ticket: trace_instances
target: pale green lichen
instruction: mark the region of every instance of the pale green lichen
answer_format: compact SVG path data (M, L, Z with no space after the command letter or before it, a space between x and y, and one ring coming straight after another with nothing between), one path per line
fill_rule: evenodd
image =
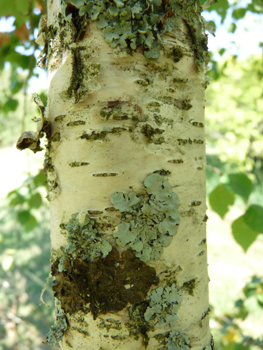
M190 345L190 340L189 336L185 334L174 330L169 332L158 334L154 337L160 342L161 347L157 347L159 348L156 350L190 350L191 346Z
M78 17L83 18L87 17L93 21L97 21L97 27L101 30L106 42L113 47L119 46L124 49L135 50L140 44L143 48L145 57L150 58L158 58L160 55L163 33L168 33L175 32L175 28L179 26L178 19L184 18L192 44L192 49L195 54L198 66L202 66L207 60L207 39L204 33L203 24L199 18L202 8L196 0L188 0L186 5L179 0L168 1L156 0L143 0L139 1L135 0L115 0L110 2L107 0L63 0L61 9L63 17L70 21L72 20L78 32L77 38L80 38L83 31L82 20L76 18L76 9L78 9ZM182 58L183 54L181 49L176 47L169 53L176 63Z
M55 298L55 323L51 328L49 332L46 337L46 342L45 340L44 344L54 345L60 341L61 340L62 340L64 334L68 327L67 324L65 312L61 308L61 304L59 300Z
M146 322L150 321L150 320L154 322L156 328L169 328L174 327L178 318L177 314L181 303L183 298L181 291L179 291L174 283L170 286L164 287L160 286L155 289L151 292L150 299L150 303L144 315Z
M112 250L112 246L107 240L103 239L103 233L100 233L96 224L96 220L89 217L89 216L82 213L76 213L71 216L69 221L65 225L64 223L60 225L63 230L62 232L66 234L68 244L65 248L66 252L70 254L74 258L80 258L84 260L93 260L101 256L105 257ZM63 270L63 261L61 256L59 267L59 271Z
M134 191L127 194L120 192L112 193L111 200L115 209L122 211L122 220L118 227L118 229L114 236L118 245L133 249L135 251L135 255L145 262L151 259L159 259L163 251L163 247L167 247L171 243L173 236L177 233L177 229L180 222L178 208L180 204L177 194L172 191L172 187L169 182L165 181L164 177L157 173L149 175L145 180L144 185L147 195L142 195L138 196Z

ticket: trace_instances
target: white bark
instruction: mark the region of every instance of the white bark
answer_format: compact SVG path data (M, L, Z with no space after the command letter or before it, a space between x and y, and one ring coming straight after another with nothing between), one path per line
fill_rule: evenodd
M67 47L61 52L58 32L49 48L50 55L48 64L49 74L48 108L46 114L52 129L47 169L48 173L51 223L52 264L61 253L60 246L67 246L67 234L62 234L61 223L66 224L74 213L86 213L100 223L111 223L104 231L103 237L120 252L128 249L117 245L113 234L117 232L121 217L120 211L106 209L113 208L111 197L114 192L145 194L144 180L156 171L170 175L163 175L179 198L180 225L177 233L158 259L144 262L155 269L159 280L158 286L152 284L145 299L149 301L153 291L160 286L164 288L173 284L182 292L182 299L177 316L176 324L167 328L157 328L151 320L152 328L147 331L149 339L147 349L175 349L154 336L170 331L177 331L189 336L191 349L200 350L210 345L210 338L208 314L208 283L205 232L205 153L204 130L204 92L206 83L203 70L197 69L189 31L182 20L179 28L171 35L163 35L163 49L158 59L147 59L139 49L131 55L123 49L113 49L105 40L94 22L88 23L84 38L78 42L72 42L72 29L69 25L63 33ZM93 315L83 309L72 314L66 313L68 327L60 343L61 349L130 349L143 349L143 338L140 333L135 337L129 334L129 319L128 308L132 305L128 304L120 311L110 311L93 319ZM49 4L48 25L55 25L60 1L54 1ZM80 86L71 81L74 70L84 75ZM176 64L173 59L173 49L179 47L184 56ZM81 71L75 68L81 64ZM71 98L69 92L72 87Z

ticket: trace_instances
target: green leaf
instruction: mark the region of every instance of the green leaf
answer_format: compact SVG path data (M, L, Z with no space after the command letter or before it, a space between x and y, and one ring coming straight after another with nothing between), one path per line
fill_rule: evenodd
M207 10L210 12L214 10L216 11L221 18L221 23L223 23L226 17L228 9L229 9L229 5L228 0L221 0L216 3L212 4Z
M19 211L17 214L17 219L20 224L25 227L26 232L28 232L30 231L37 226L37 221L35 217L27 210L22 210L24 211Z
M226 49L225 48L221 48L219 51L220 56L222 56L226 51Z
M30 219L30 215L31 215L29 211L27 210L21 210L23 211L19 211L17 214L17 219L18 221L21 225L25 225L28 220Z
M259 233L263 233L263 207L258 205L251 205L249 207L244 215L244 220L249 227L253 230Z
M16 206L17 204L21 204L25 202L26 200L26 198L19 193L17 192L15 192L15 196L10 200L9 205L10 206Z
M233 9L232 16L235 19L239 19L243 18L246 14L247 9L245 8L238 8L234 10Z
M25 223L24 227L25 227L26 232L29 232L34 229L37 225L37 221L35 217L36 216L34 216L30 214L30 216L29 220Z
M241 216L232 223L231 227L233 236L236 241L243 249L246 252L250 246L256 239L259 233L250 228L246 223L244 219L244 215L242 216Z
M263 307L263 294L258 294L257 297L257 301L259 305L259 306Z
M234 33L236 31L237 27L238 26L234 23L231 23L228 28L228 32L230 33Z
M223 218L228 211L229 210L229 206L234 204L235 198L234 194L226 189L222 184L218 186L210 193L209 198L209 202L213 210L217 213L218 213L221 218Z
M16 81L12 83L10 87L12 94L16 94L22 87L24 83L25 82L20 81Z
M18 100L11 98L9 98L5 103L3 106L3 109L5 113L7 113L11 111L15 111L17 108L19 103Z
M35 176L33 181L34 181L36 187L42 186L46 186L46 183L47 179L45 175L41 172Z
M247 201L253 189L253 184L249 178L243 173L236 173L234 174L229 174L227 177L227 183L223 185L230 191L240 196L246 201Z
M30 208L39 208L41 206L42 202L42 198L40 194L40 192L39 194L38 192L34 194L29 198L28 203Z

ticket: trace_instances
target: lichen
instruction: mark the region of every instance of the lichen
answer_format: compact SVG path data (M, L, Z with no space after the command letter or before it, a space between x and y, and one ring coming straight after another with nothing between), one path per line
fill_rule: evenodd
M197 62L197 66L200 67L207 61L207 39L204 33L204 26L199 17L203 8L194 0L190 0L185 4L181 1L166 1L156 0L152 1L146 0L141 1L131 0L124 1L120 0L116 0L109 3L107 0L69 0L63 0L61 9L62 17L73 22L77 33L76 40L80 38L83 31L85 20L89 19L96 22L99 29L101 29L106 42L114 48L118 46L129 51L136 50L137 47L142 46L146 58L158 58L160 55L163 34L174 32L175 28L179 26L178 22L178 18L183 18L192 42L192 49L195 54ZM170 55L176 63L183 57L183 50L179 47L175 47L170 54Z
M121 210L122 216L122 222L117 226L117 231L114 235L117 244L124 247L130 248L135 251L135 255L145 262L151 259L159 259L163 251L163 247L167 247L171 243L173 236L177 233L177 229L180 222L178 208L180 204L178 197L172 190L172 187L169 182L165 181L164 177L157 173L148 176L144 182L146 193L139 196L133 191L127 194L120 192L116 192L112 194L111 199L115 209Z
M182 293L177 288L174 283L170 286L164 287L160 286L155 289L151 292L150 299L150 303L144 315L146 322L150 321L154 322L155 328L169 328L174 327L178 318L177 314L182 300Z
M45 340L44 344L54 345L60 341L68 327L67 325L67 321L66 316L64 311L61 307L61 302L57 299L55 299L55 323L51 328L49 332L46 337L46 342Z
M149 341L149 337L147 332L153 328L149 323L145 321L144 314L149 304L150 303L146 300L139 304L133 305L128 309L129 315L130 320L125 325L129 331L129 335L135 338L136 340L141 336L144 347L147 348L148 343Z
M99 314L106 314L111 311L121 311L128 303L133 304L138 304L144 300L152 284L158 285L159 281L154 268L147 265L135 256L133 252L129 250L124 252L120 255L116 249L113 249L104 259L100 258L90 261L78 258L74 259L66 257L58 259L53 263L51 269L54 279L53 286L54 296L61 301L61 307L67 314L73 314L81 310L86 312L90 310L95 320ZM128 289L124 288L128 283L132 287ZM61 269L59 265L63 265Z
M155 337L159 342L161 346L156 350L190 350L191 346L190 345L190 340L189 336L185 334L178 331L173 330L165 333L157 334Z
M95 219L92 219L87 215L83 213L76 213L71 216L70 220L66 223L62 223L60 226L66 236L68 244L63 249L74 258L78 258L92 260L96 258L101 256L105 257L111 251L112 247L108 240L103 239L104 234L99 231L98 226Z

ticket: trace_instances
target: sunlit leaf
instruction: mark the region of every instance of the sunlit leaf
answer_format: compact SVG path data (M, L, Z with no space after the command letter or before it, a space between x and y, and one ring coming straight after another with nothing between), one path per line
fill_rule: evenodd
M234 33L236 31L237 27L238 26L234 23L231 23L228 28L228 32L230 33Z
M15 111L17 108L19 103L18 100L14 99L10 97L5 103L3 106L3 111L4 109L5 113L7 113L11 111Z
M25 227L26 232L30 232L32 230L36 227L37 227L37 223L38 225L36 218L32 215L30 213L30 217L29 220L25 223L24 227Z
M243 18L246 14L247 9L245 8L236 8L238 9L234 9L232 13L232 17L235 19L239 19Z
M26 200L26 198L19 193L17 192L15 192L15 196L10 200L9 205L10 206L16 206L16 205L24 203Z
M251 180L243 173L233 173L235 174L231 174L227 175L227 183L223 185L227 188L227 189L240 196L246 201L247 201L253 189L253 184Z
M45 175L41 172L35 176L33 182L34 180L34 182L36 186L36 187L41 186L46 186L46 183L47 179Z
M223 218L228 211L229 210L229 206L233 205L235 200L235 197L233 193L229 191L221 184L222 185L218 185L210 194L209 197L209 202L213 210L222 218Z
M34 208L39 208L41 206L42 202L42 198L40 194L40 193L36 192L38 193L33 194L29 199L28 201L29 207Z
M244 215L244 220L247 225L253 230L259 233L263 233L263 207L258 205L251 205L249 207Z
M233 222L231 226L233 236L236 241L243 249L246 252L251 245L256 239L259 233L255 231L248 226L244 220L244 216L241 216Z
M22 210L17 213L17 218L18 222L22 225L25 225L27 221L31 220L30 219L31 214L30 213L28 210Z

